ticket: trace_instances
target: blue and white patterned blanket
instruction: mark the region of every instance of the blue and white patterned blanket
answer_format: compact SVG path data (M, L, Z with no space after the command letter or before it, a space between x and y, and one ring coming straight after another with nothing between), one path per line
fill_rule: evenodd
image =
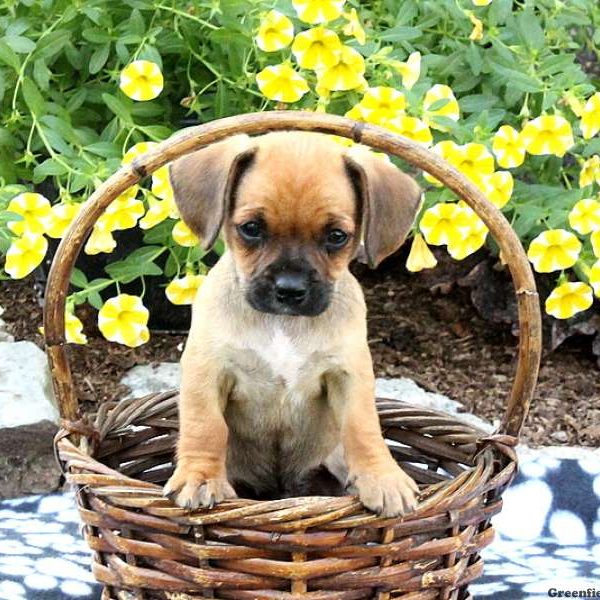
M491 547L485 550L485 576L470 587L475 597L497 600L517 600L521 598L546 598L555 590L586 590L594 587L600 596L600 454L591 452L571 453L576 458L568 458L552 452L523 449L521 453L521 474L506 494L503 512L494 520L498 535ZM89 571L89 553L79 534L79 521L72 496L56 494L0 502L0 600L51 600L67 598L97 600L100 596L100 589Z

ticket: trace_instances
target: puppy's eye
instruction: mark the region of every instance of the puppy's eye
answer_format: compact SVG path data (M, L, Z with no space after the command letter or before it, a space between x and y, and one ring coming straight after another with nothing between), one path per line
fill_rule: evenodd
M238 226L237 228L240 235L244 240L251 242L255 242L261 240L264 236L264 230L263 226L260 221L252 220L254 221L249 221Z
M343 247L347 242L349 238L349 235L341 229L333 229L328 232L326 240L327 246L332 249L339 249Z

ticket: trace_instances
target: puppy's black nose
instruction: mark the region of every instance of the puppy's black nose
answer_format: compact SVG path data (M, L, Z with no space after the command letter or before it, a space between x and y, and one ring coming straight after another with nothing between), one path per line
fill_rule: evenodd
M303 302L308 295L308 278L304 274L287 272L279 274L275 277L274 284L275 296L280 303L290 305L297 305Z

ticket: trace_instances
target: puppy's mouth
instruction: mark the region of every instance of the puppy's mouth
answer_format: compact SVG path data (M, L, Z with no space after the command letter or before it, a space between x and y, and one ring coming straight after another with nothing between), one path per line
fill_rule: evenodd
M330 305L333 289L333 285L329 282L311 280L302 275L291 273L281 273L277 278L267 277L257 277L251 281L246 293L246 298L249 304L256 310L269 314L295 316L317 316L324 312Z

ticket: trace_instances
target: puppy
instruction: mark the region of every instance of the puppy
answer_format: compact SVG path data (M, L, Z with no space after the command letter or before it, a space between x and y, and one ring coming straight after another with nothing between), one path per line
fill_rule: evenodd
M360 285L347 269L363 238L367 260L373 267L403 244L418 210L421 196L417 183L382 157L368 152L352 152L321 133L279 132L258 137L236 136L176 160L170 167L171 182L181 217L209 249L222 230L228 249L207 276L194 302L191 328L181 362L180 435L177 451L177 466L163 492L185 508L208 507L236 495L234 488L254 491L260 497L280 497L300 494L309 475L324 465L371 510L387 517L404 514L414 507L417 486L394 461L382 437L374 400L374 376L367 338L365 303Z

